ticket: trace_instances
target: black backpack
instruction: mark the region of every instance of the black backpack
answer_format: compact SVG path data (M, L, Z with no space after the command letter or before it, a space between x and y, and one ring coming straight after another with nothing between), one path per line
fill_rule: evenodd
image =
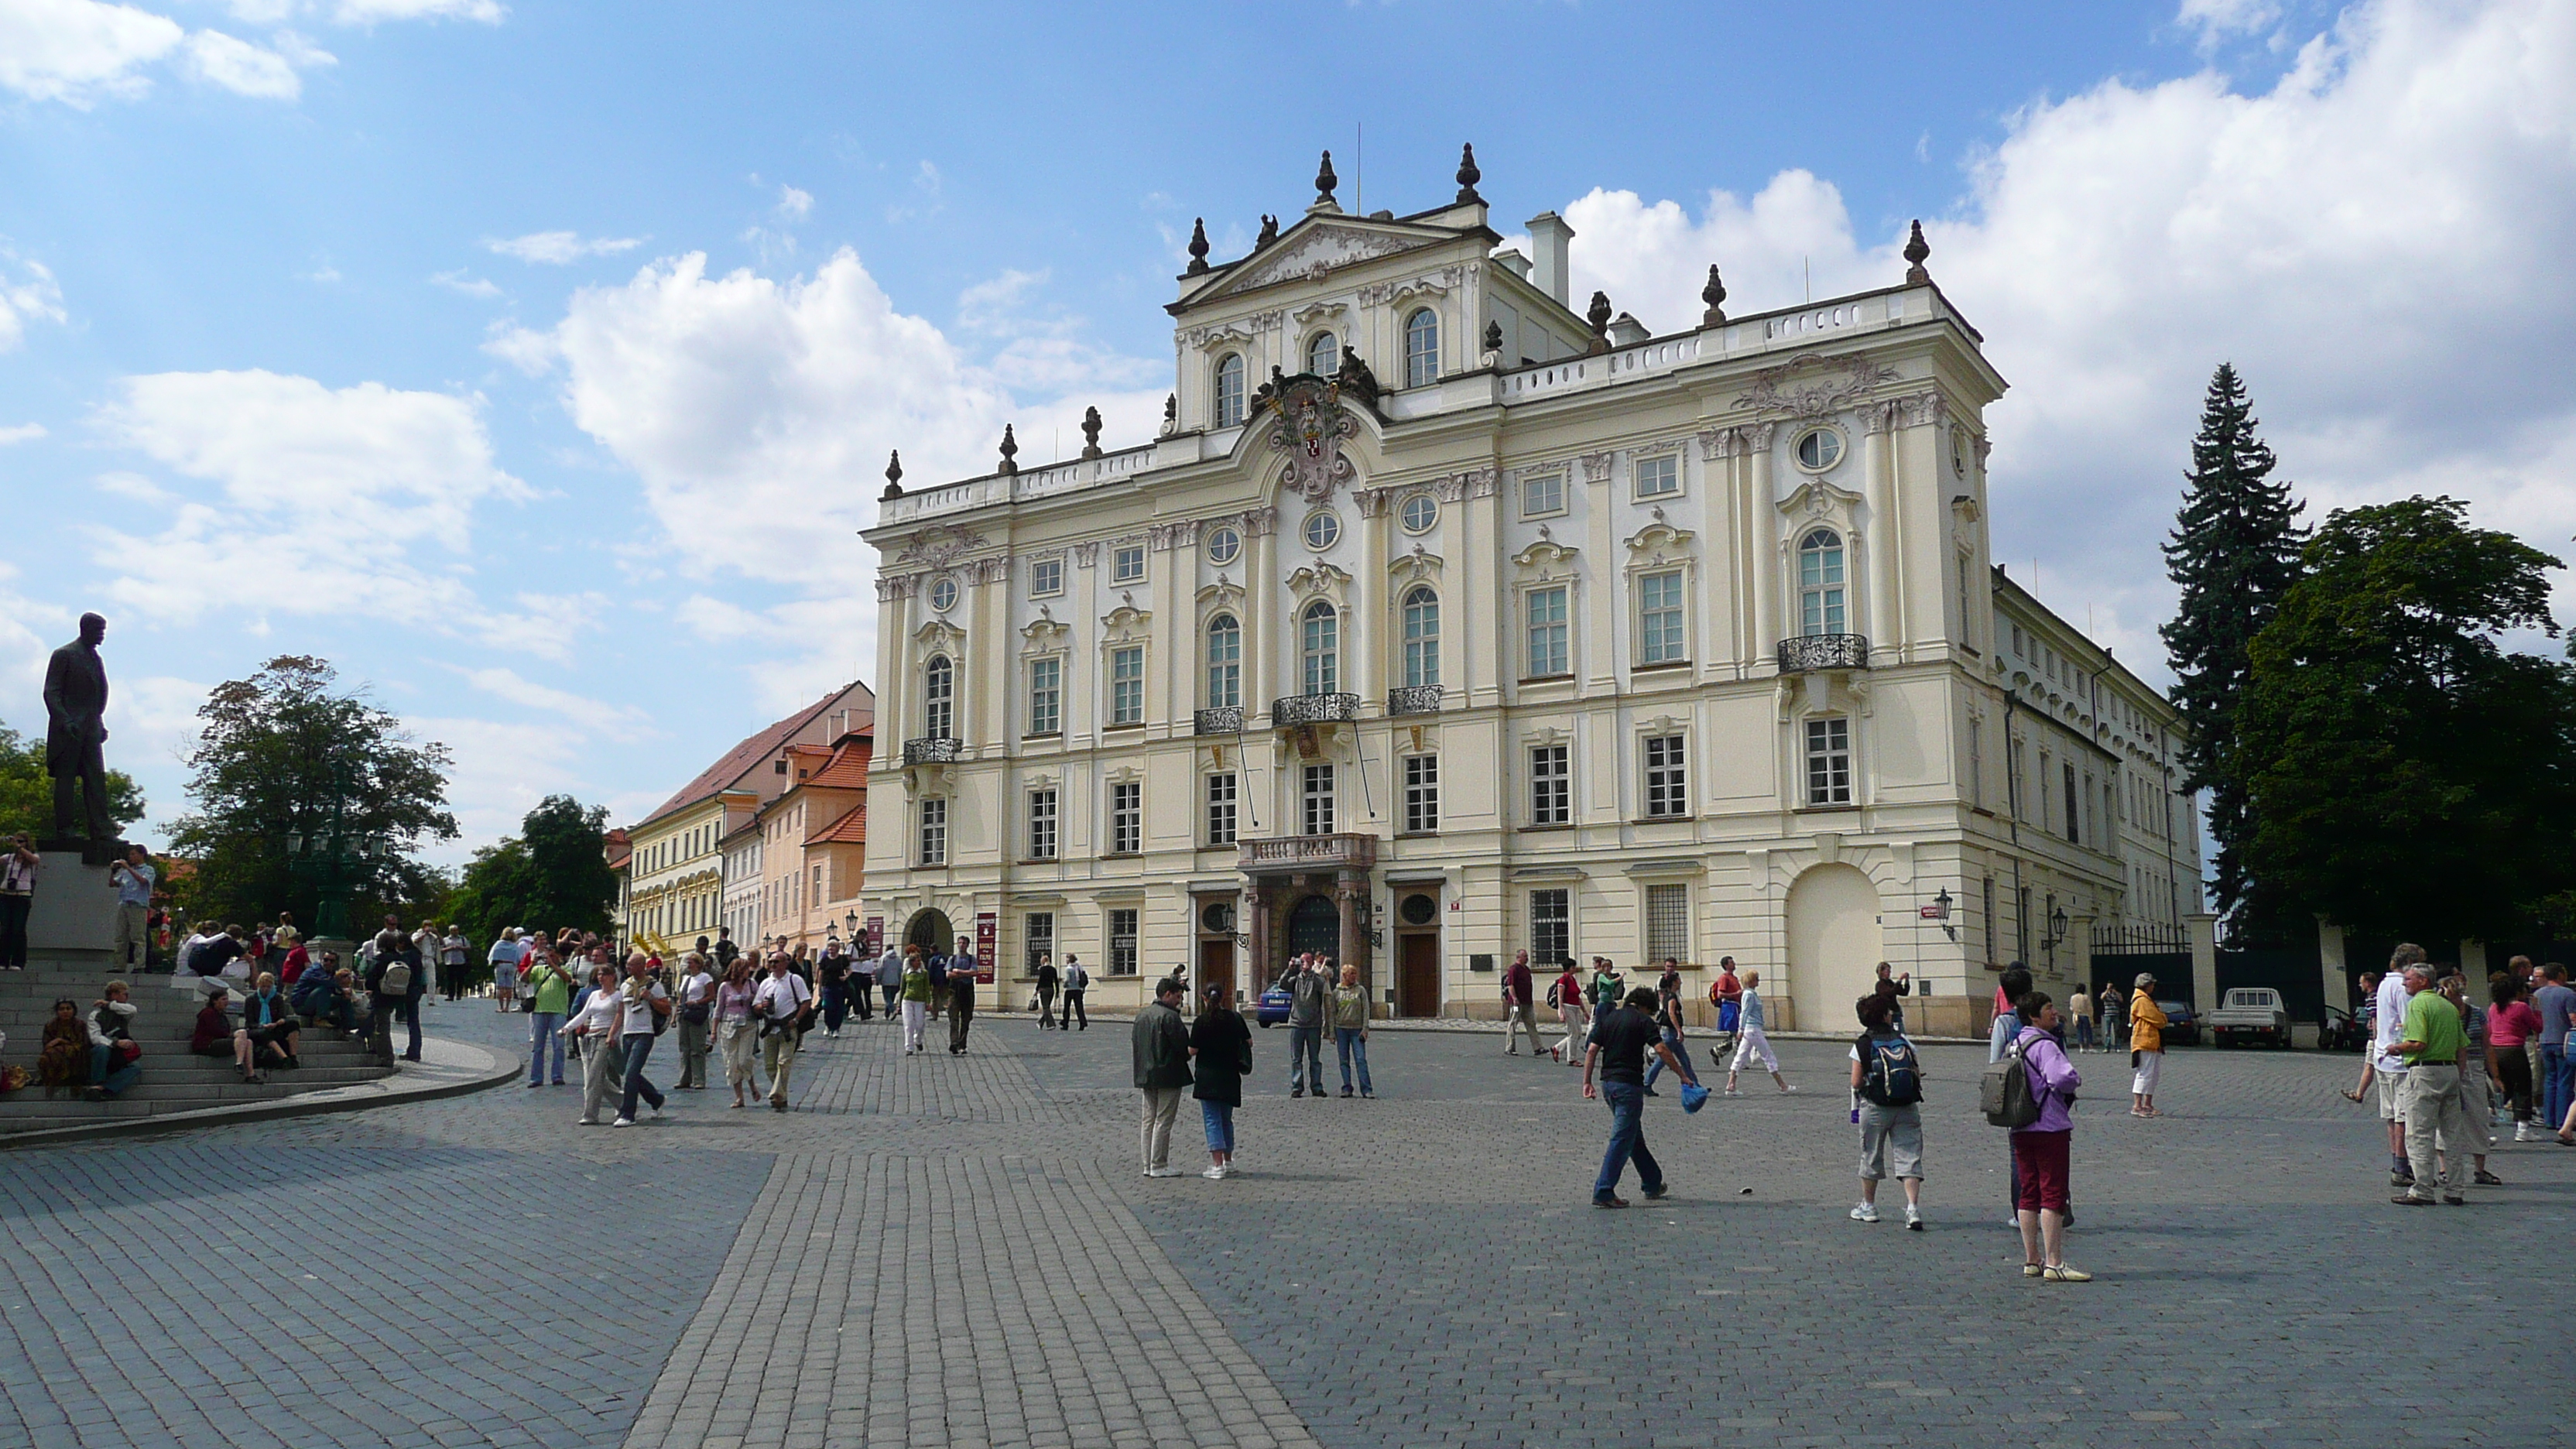
M1864 1067L1859 1093L1866 1100L1881 1107L1916 1104L1923 1100L1919 1060L1910 1041L1900 1034L1881 1039L1864 1033L1857 1039L1855 1048Z
M2030 1083L2021 1040L2017 1037L2007 1048L2004 1055L1986 1067L1980 1081L1980 1107L1991 1125L2016 1130L2033 1125L2041 1116L2041 1105Z

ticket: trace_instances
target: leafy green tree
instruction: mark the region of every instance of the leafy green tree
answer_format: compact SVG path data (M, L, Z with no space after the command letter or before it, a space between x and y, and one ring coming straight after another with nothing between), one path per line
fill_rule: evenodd
M322 878L291 863L288 836L313 838L335 829L351 839L382 839L385 852L357 860L349 876L352 928L362 930L388 909L412 917L445 897L447 882L413 856L422 842L453 839L459 831L445 800L451 754L442 743L417 744L395 716L340 686L329 662L309 656L279 656L248 678L217 685L198 711L202 735L189 752L191 813L174 823L173 852L195 860L196 868L179 886L180 904L198 919L244 920L290 909L312 927Z
M466 869L450 910L477 943L487 943L509 925L549 931L566 927L604 933L608 928L616 881L601 852L607 814L604 806L585 807L571 796L547 796L524 817L521 835L478 851Z
M2430 942L2501 936L2527 921L2576 877L2576 671L2561 661L2505 651L2498 636L2519 629L2555 636L2545 572L2560 561L2503 533L2472 528L2460 501L2418 498L2334 513L2305 550L2306 576L2284 595L2278 615L2253 642L2251 676L2235 726L2254 828L2243 858L2255 878L2347 927Z
M52 781L47 772L43 735L26 736L0 722L0 838L22 832L38 839L53 834ZM134 780L122 771L111 769L108 773L110 813L120 829L144 818L147 813L145 798Z
M2246 844L2254 832L2237 716L2249 677L2251 647L2300 573L2301 527L2288 482L2270 478L2278 460L2259 437L2245 386L2231 364L2221 363L2209 385L2177 527L2163 547L2170 575L2181 588L2176 617L2161 630L2177 682L2172 699L2190 728L2182 758L2185 788L2207 791L2208 830L2214 849L2209 883L2219 911L2233 915L2236 927L2263 929L2277 910L2246 866Z

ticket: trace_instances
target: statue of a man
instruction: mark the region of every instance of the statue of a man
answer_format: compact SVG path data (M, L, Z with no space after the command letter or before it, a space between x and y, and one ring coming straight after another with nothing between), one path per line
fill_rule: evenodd
M51 657L42 696L48 713L47 770L53 781L54 830L58 837L104 842L115 839L115 827L110 815L102 745L108 734L102 719L108 698L108 685L98 646L106 632L106 620L94 612L81 616L79 638L55 650ZM76 781L83 797L86 832L79 830L73 802Z

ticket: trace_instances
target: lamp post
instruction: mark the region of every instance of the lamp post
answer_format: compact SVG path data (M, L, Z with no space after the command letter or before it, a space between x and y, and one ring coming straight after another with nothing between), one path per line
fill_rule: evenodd
M2065 939L2069 929L2069 918L2061 905L2048 918L2045 924L2044 946L2049 967L2053 975L2055 949Z

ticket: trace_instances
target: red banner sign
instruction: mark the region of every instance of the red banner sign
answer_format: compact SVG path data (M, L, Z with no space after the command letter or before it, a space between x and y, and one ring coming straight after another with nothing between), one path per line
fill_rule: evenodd
M976 919L976 977L979 984L992 984L995 980L995 973L998 926L997 912L978 912Z

